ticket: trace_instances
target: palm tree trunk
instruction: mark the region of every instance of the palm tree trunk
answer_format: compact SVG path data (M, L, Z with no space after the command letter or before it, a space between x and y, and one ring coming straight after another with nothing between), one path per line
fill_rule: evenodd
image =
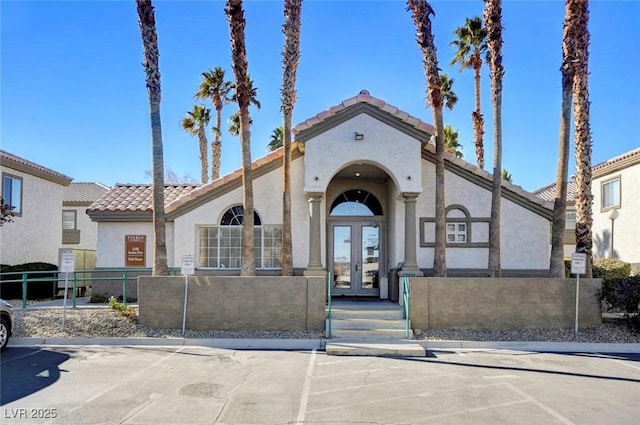
M281 91L282 97L283 127L283 233L281 267L281 276L293 276L292 251L291 195L291 120L296 97L296 92L295 88L298 62L300 53L300 33L302 0L285 0L284 7L284 15L285 19L282 29L285 39L283 55L283 81Z
M446 277L446 237L445 192L444 145L445 140L442 109L443 103L436 51L432 30L430 15L434 14L432 7L424 0L408 0L408 9L411 11L416 28L416 38L423 54L423 59L427 81L429 102L432 108L434 121L437 133L436 144L436 153L435 176L436 185L435 202L435 221L434 273L438 277Z
M587 0L573 0L573 9L576 13L577 25L577 32L575 66L575 76L573 86L573 96L575 135L576 173L576 252L586 254L587 260L587 278L592 277L592 214L591 207L593 200L591 185L592 176L591 163L590 105L588 87L588 50L590 39L588 28L589 13Z
M291 112L285 112L284 117L283 146L284 153L283 162L283 236L282 245L281 276L293 276L292 253L292 234L291 211L291 172L290 168L291 160Z
M502 153L502 135L501 116L502 82L504 71L502 64L502 47L501 0L485 0L486 6L484 13L484 18L487 31L490 70L492 85L493 120L494 138L493 173L491 216L489 230L489 259L488 264L490 277L501 277L500 227L501 217Z
M221 135L221 108L216 106L216 128L214 131L215 138L212 144L212 180L216 180L220 177L221 157L221 143L220 139Z
M198 129L199 144L201 165L201 180L203 184L206 184L208 180L208 145L205 132L205 127L201 125Z
M152 140L153 186L153 214L154 244L152 276L168 276L166 243L166 221L164 209L164 181L163 148L160 113L160 104L161 96L160 75L158 63L159 54L158 50L154 11L150 0L136 0L139 22L143 44L144 56L144 63L149 100Z
M480 71L482 62L480 58L476 58L477 65L474 66L475 78L474 76L475 84L475 98L476 110L472 114L472 121L474 130L475 144L475 150L478 168L484 169L484 152L483 141L484 129L483 131L484 121L481 111L480 92ZM478 57L480 53L476 53Z
M229 22L232 52L232 61L236 84L237 101L239 108L240 134L242 157L243 207L243 247L241 276L255 276L254 229L254 205L251 160L250 126L249 105L251 98L248 83L248 69L245 41L245 22L241 0L227 0L225 11Z
M573 60L575 56L576 22L572 0L567 0L565 6L565 18L563 32L563 58L561 70L562 74L562 102L560 128L560 136L558 162L551 241L552 242L549 277L565 278L564 257L564 234L566 223L567 185L570 139L570 129L572 93L572 87L574 79L574 67Z

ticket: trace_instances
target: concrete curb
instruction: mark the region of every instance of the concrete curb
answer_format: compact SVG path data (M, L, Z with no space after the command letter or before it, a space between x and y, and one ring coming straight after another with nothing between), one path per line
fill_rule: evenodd
M28 337L11 338L8 347L49 346L83 345L110 346L200 346L214 348L241 350L245 349L264 350L325 350L325 340L317 339L253 339L231 338L156 338L82 338L54 337L50 338Z
M242 350L252 349L257 350L325 350L327 340L323 339L253 339L231 338L88 338L75 338L61 337L53 338L23 337L21 338L10 338L9 347L82 345L137 346L200 346L214 348ZM564 342L530 342L508 341L447 341L413 340L427 351L432 350L504 350L542 352L587 352L610 353L640 353L640 343L586 343Z
M610 353L640 353L640 343L590 343L568 342L535 342L507 341L437 341L423 340L418 342L427 350L501 350L527 351L538 352L587 352Z

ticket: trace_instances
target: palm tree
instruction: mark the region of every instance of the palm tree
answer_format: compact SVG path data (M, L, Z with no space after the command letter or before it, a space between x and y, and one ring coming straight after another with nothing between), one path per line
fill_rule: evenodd
M227 0L225 10L230 30L233 69L235 77L235 95L239 109L240 134L242 157L243 207L243 246L241 276L255 276L254 231L254 209L253 188L251 160L250 125L249 105L251 100L250 81L248 73L247 53L245 43L245 21L242 0Z
M228 123L229 125L228 130L229 134L233 136L238 137L240 134L240 117L238 112L237 112L228 117ZM250 118L249 123L251 125L253 124L253 120L251 119Z
M445 142L444 151L454 155L458 158L463 158L463 153L461 152L462 148L459 142L458 137L459 136L458 131L453 129L449 124L444 127L444 136Z
M502 170L501 164L502 160L502 136L501 113L502 91L502 80L504 73L502 62L502 48L503 42L502 37L501 12L501 0L485 0L484 20L486 27L489 64L491 80L493 113L494 150L493 161L493 177L491 211L491 217L489 229L489 254L488 269L491 277L501 277L500 238L500 221Z
M458 98L456 94L452 89L454 79L449 77L447 73L444 73L439 75L442 94L446 108L450 110L457 104Z
M191 111L187 111L187 115L182 119L181 124L182 128L193 136L198 135L199 143L201 166L201 180L203 184L206 184L208 180L208 144L205 131L206 127L210 121L210 110L203 105L194 105L193 110Z
M153 186L153 212L154 246L152 276L168 276L166 241L166 221L164 207L164 184L163 149L160 110L161 91L158 61L159 54L156 33L154 9L150 0L136 0L139 25L143 42L144 62L149 101L152 139Z
M567 0L565 6L565 16L563 32L563 56L561 68L562 78L562 98L558 163L554 201L554 207L552 227L550 265L549 276L560 278L565 277L564 258L564 245L563 236L566 224L566 205L569 155L570 143L570 129L572 93L572 88L574 80L575 66L574 62L577 33L577 25L576 12L578 8L575 1Z
M224 105L229 102L228 96L233 87L232 83L225 80L225 72L222 68L218 67L202 73L203 79L195 96L198 99L210 99L216 111L216 127L213 128L215 138L212 144L212 172L211 176L212 180L219 178L220 174L221 152L220 128L221 126L221 113Z
M591 188L591 153L590 108L588 85L588 62L590 35L588 29L589 14L588 9L588 0L571 0L571 7L575 14L576 23L575 56L574 60L575 70L573 85L574 130L576 165L576 243L576 252L586 254L587 260L586 278L592 277L592 212L591 207L593 200Z
M248 91L250 99L249 102L250 104L255 106L259 109L261 108L261 104L257 98L257 92L258 88L254 87L254 83L249 74L247 74L248 82ZM231 93L230 102L237 103L237 95L236 86L233 84Z
M269 152L272 152L283 146L283 135L284 127L279 127L275 129L274 129L271 135L271 139L267 147Z
M444 130L442 110L443 106L443 101L436 50L430 17L435 12L426 0L407 0L408 10L411 10L416 29L416 38L423 55L423 60L427 82L429 102L433 112L434 121L437 133L436 142L436 151L435 178L436 182L435 205L435 214L436 218L435 229L434 272L437 277L446 277L446 259L445 196L444 143Z
M291 127L292 115L297 95L295 87L296 81L298 62L300 54L300 36L302 0L285 0L284 7L284 16L285 20L282 29L285 40L283 51L283 76L281 92L281 109L283 113L282 144L284 152L283 159L283 233L281 267L281 276L289 276L293 275L292 254L291 193L291 178L290 174L291 152Z
M507 182L512 183L512 175L508 170L504 169L503 169L501 173L502 180L509 181Z
M460 71L467 69L473 69L475 73L475 99L476 109L472 113L472 121L474 128L476 156L478 167L484 168L484 150L483 146L484 122L480 102L480 71L483 63L482 56L487 50L486 38L487 34L480 17L475 17L472 19L466 18L465 23L462 27L457 28L454 32L458 39L449 43L457 48L456 54L450 64L460 63L461 67Z

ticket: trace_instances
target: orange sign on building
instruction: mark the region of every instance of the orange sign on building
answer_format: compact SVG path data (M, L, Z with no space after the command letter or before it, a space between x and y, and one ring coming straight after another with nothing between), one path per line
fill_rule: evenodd
M145 255L146 251L146 235L125 235L125 267L146 267Z

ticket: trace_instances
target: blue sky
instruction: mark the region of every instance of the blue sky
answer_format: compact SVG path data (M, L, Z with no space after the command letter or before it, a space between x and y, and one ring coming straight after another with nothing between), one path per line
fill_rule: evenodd
M0 144L2 149L73 177L75 181L96 181L110 185L117 183L149 183L144 171L152 169L148 101L142 64L142 47L134 1L5 1L0 2L1 30L1 99ZM371 94L431 124L432 112L426 107L424 71L411 17L403 1L304 1L302 13L301 48L297 87L298 97L292 122L298 123L366 89ZM503 167L512 173L514 182L530 191L555 181L560 110L560 71L564 1L505 1L503 5L504 46L503 143ZM166 166L180 176L187 174L200 178L197 139L182 131L179 121L194 104L193 97L203 71L221 65L232 80L229 35L223 1L155 1L162 88L161 112ZM640 1L590 1L590 86L594 165L640 146L640 38L637 32ZM282 124L280 105L282 33L282 1L246 1L245 6L249 67L263 109L252 109L252 159L265 155L271 131ZM464 18L482 14L483 1L432 1L436 13L433 22L440 68L456 80L453 87L460 100L453 111L445 110L445 123L459 130L465 160L475 164L470 113L474 108L473 73L448 65L455 51L450 44L454 29L464 23ZM241 167L239 141L226 132L226 117L236 111L234 104L224 108L222 170L223 175ZM486 68L482 72L482 105L485 118L485 168L491 170L493 140L489 74Z

